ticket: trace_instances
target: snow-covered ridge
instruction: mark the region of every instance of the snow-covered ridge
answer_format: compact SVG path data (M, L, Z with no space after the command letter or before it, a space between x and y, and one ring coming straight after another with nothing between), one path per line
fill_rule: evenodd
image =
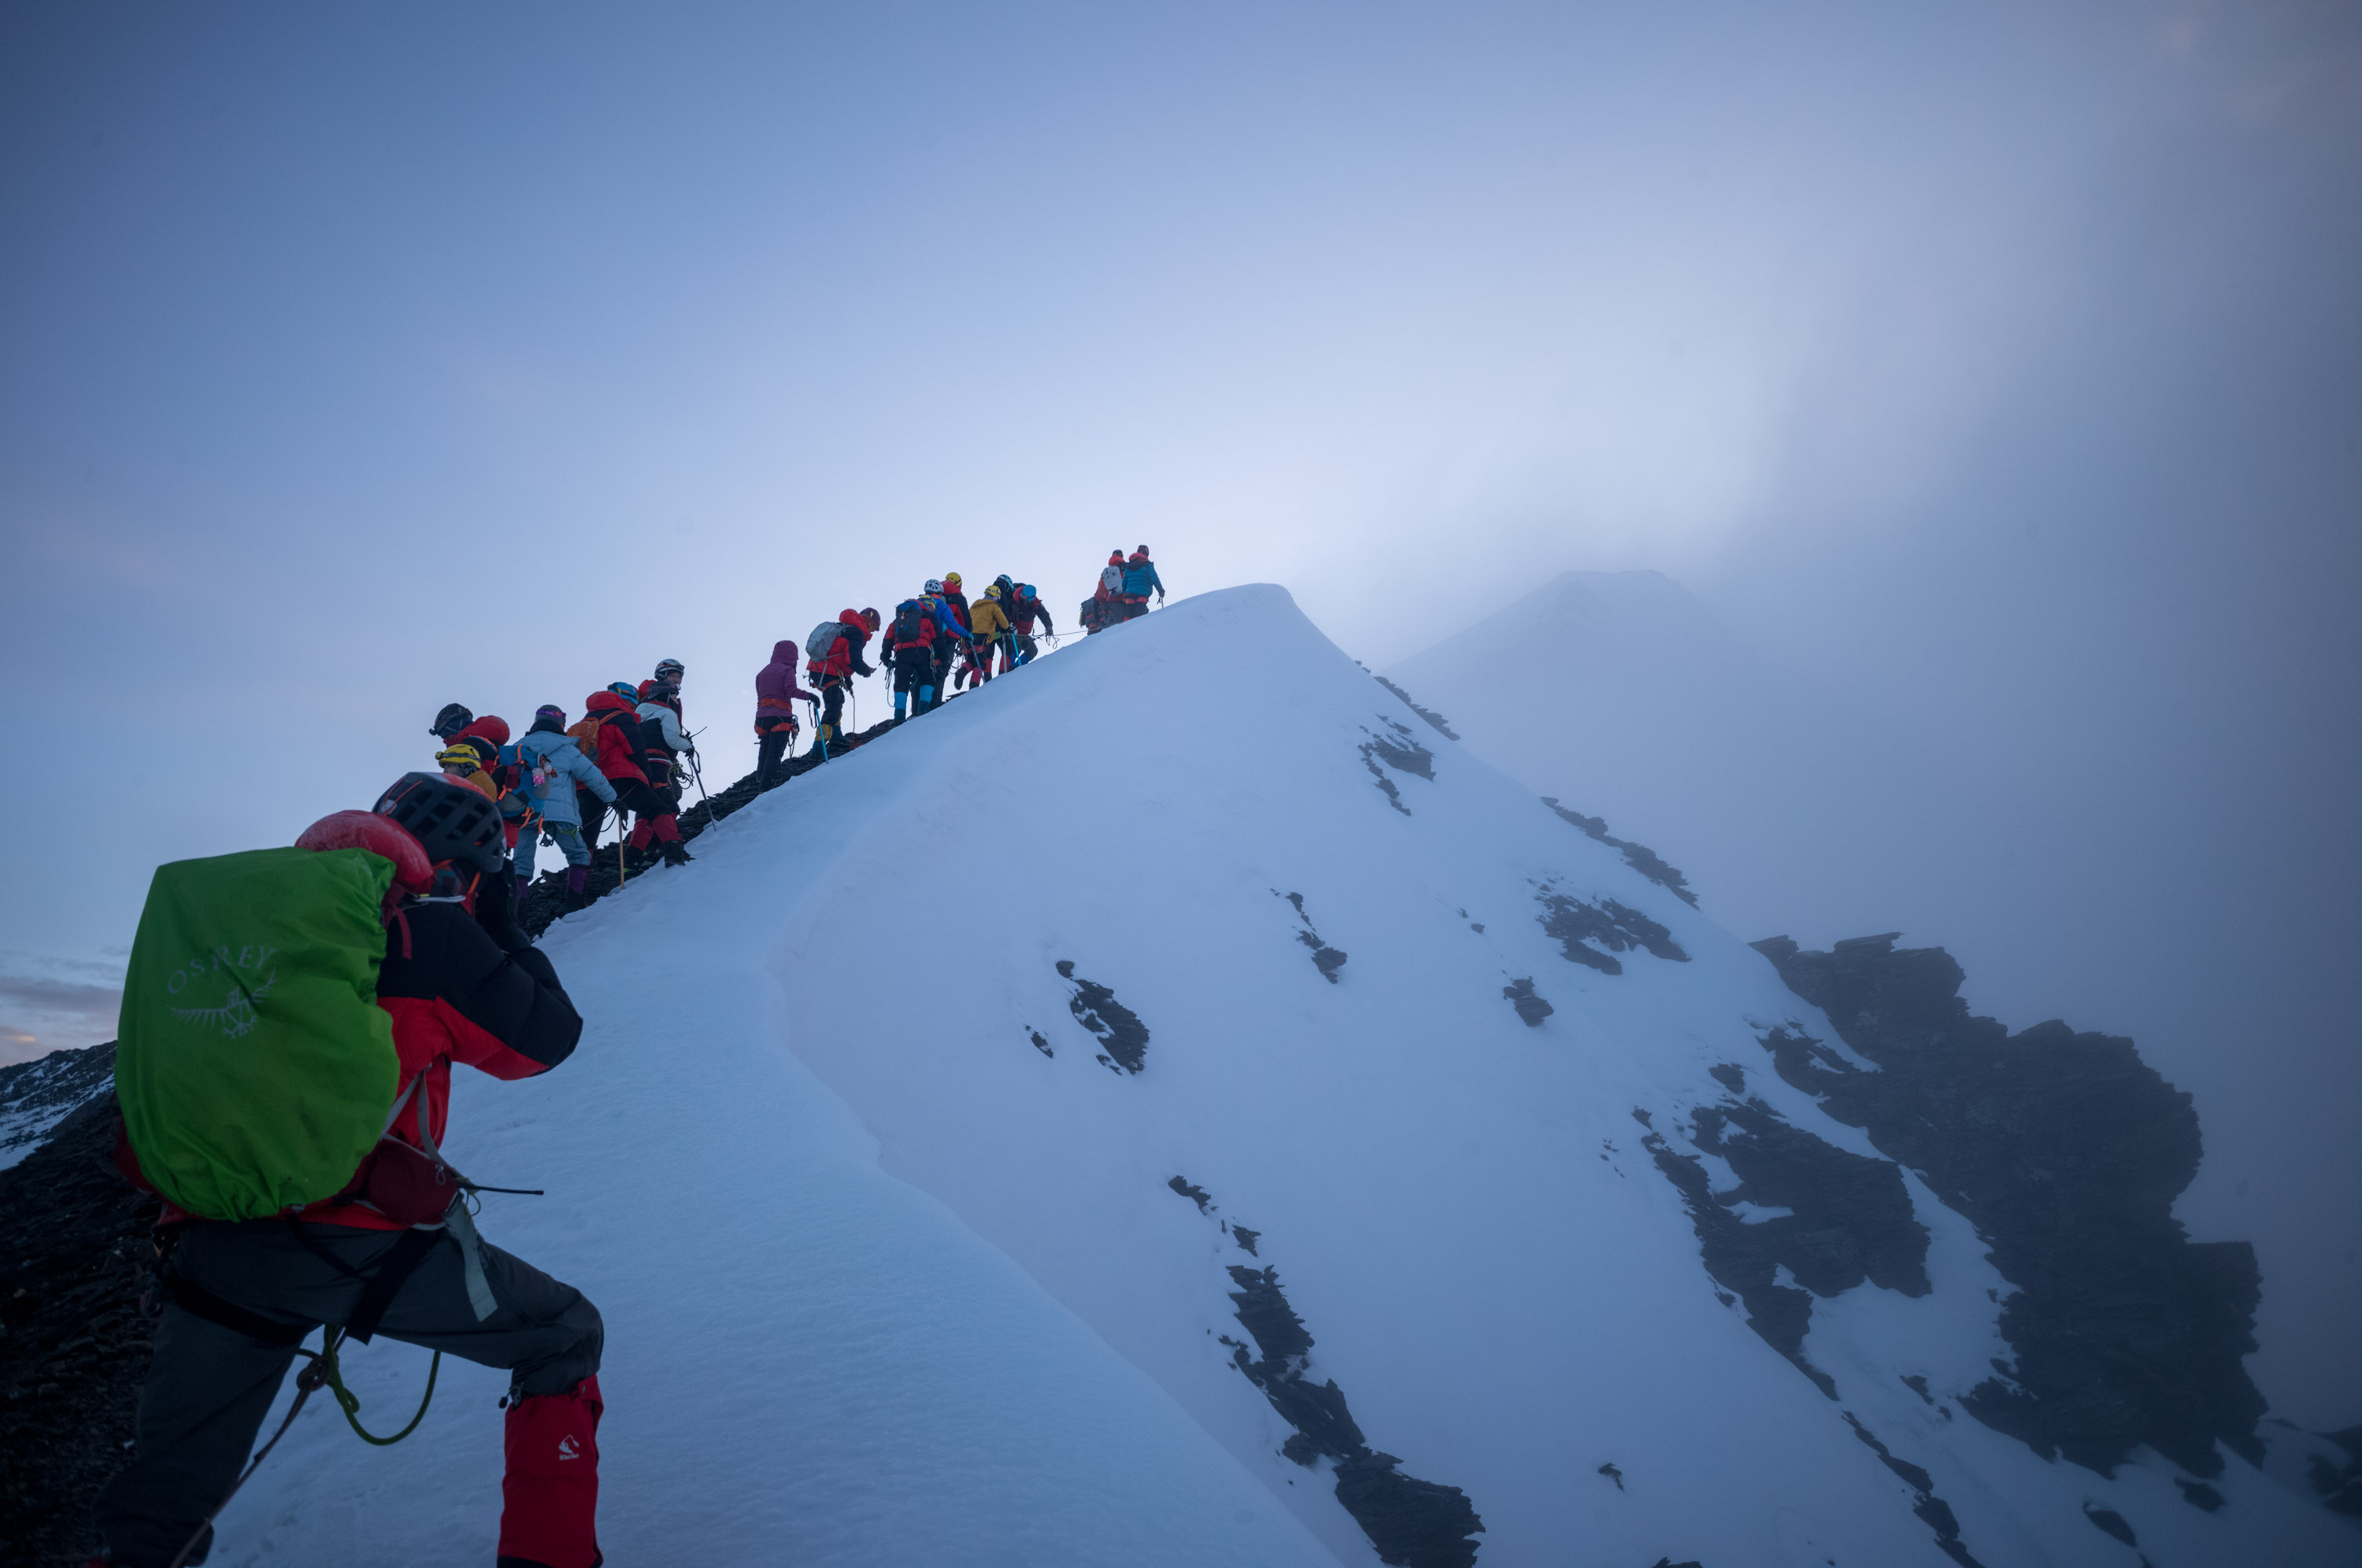
M695 866L654 875L552 929L545 943L590 1022L579 1058L543 1080L462 1088L453 1154L485 1179L552 1190L487 1212L491 1238L584 1286L609 1317L603 1532L611 1560L867 1563L1395 1562L2011 1565L2350 1562L2356 1537L2272 1473L2223 1466L2210 1512L2176 1485L2190 1470L2140 1447L2113 1474L2047 1458L1968 1412L2001 1360L2007 1285L1973 1222L1822 1102L1838 1095L1781 1052L1816 1049L1861 1077L1882 1070L1772 966L1634 863L1411 717L1269 586L1205 595L1067 649L758 800L699 839ZM495 1507L498 1375L447 1370L430 1449L380 1456L309 1414L227 1520L222 1562L461 1562L484 1556ZM365 1398L413 1398L425 1358L390 1348L352 1368Z

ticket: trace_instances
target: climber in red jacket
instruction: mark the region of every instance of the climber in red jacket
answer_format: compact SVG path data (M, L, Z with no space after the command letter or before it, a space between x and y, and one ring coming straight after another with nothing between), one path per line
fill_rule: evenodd
M582 1293L479 1238L451 1187L383 1180L385 1170L436 1169L425 1154L444 1138L452 1062L508 1080L535 1076L565 1062L576 1047L582 1023L549 962L517 925L497 810L467 784L418 772L395 782L372 812L338 812L305 830L298 848L368 850L395 867L376 1003L390 1015L400 1078L390 1132L345 1192L286 1216L236 1221L195 1219L168 1206L158 1226L162 1299L152 1362L140 1395L134 1456L103 1490L97 1512L112 1565L164 1568L196 1538L190 1562L204 1558L209 1518L229 1495L301 1340L321 1324L339 1325L357 1342L377 1333L511 1371L498 1557L502 1568L594 1568L602 1320ZM127 1143L117 1155L139 1179Z

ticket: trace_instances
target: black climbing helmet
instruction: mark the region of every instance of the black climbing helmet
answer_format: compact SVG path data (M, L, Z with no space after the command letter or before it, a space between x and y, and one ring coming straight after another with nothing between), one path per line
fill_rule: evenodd
M506 858L506 840L496 805L481 790L441 773L411 772L403 776L382 793L373 809L376 814L389 817L417 839L432 862L450 861L490 873L499 873Z
M462 704L453 702L446 705L439 711L430 730L430 734L436 738L447 741L455 737L475 720L472 712Z

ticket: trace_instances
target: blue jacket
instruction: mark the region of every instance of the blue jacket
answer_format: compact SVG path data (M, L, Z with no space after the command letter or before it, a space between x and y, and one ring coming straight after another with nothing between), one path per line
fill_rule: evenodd
M515 743L523 774L519 792L525 795L534 810L547 822L580 824L575 790L583 789L611 806L616 799L613 787L581 752L573 737L560 730L534 730ZM537 763L548 781L536 790L533 777Z
M1144 599L1152 591L1161 596L1165 591L1153 561L1136 559L1128 561L1124 569L1123 591L1129 597Z

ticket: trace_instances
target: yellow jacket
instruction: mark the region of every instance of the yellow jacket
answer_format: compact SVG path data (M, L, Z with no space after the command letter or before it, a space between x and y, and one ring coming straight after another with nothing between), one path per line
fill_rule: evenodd
M1008 632L1010 625L999 601L990 597L975 602L971 606L971 630L978 642L988 642Z

